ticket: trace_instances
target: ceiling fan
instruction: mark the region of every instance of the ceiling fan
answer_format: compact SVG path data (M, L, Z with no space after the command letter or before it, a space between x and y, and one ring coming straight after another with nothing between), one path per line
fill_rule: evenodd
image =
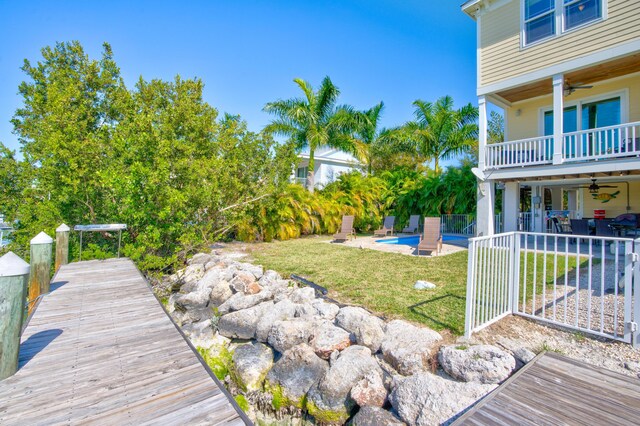
M589 89L593 88L593 85L584 85L581 83L577 83L574 85L569 82L570 81L565 81L564 86L564 95L567 96L576 91L574 90L581 89Z
M592 183L589 185L577 186L570 189L588 189L590 193L594 194L598 194L599 189L604 188L617 188L617 186L607 185L599 185L595 182L598 179L592 178Z

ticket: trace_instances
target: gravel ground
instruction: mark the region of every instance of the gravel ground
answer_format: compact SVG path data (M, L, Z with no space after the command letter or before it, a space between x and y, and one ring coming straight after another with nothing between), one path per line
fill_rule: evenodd
M472 335L471 343L480 343L493 344L511 350L520 347L525 347L537 354L543 350L554 351L571 358L582 361L592 365L606 368L627 375L640 378L640 349L635 349L629 344L606 339L594 338L582 333L563 330L546 326L531 320L516 316L510 316Z
M557 278L555 292L552 285L547 287L544 296L540 293L532 300L526 301L524 311L537 317L551 320L597 332L620 335L624 334L624 290L616 290L621 264L617 271L613 262L606 262L604 269L599 265L595 265L591 272L591 286L589 286L589 269L581 268L579 279L579 290L576 292L576 273L570 273L565 286L565 276ZM519 305L522 310L523 304L521 299Z

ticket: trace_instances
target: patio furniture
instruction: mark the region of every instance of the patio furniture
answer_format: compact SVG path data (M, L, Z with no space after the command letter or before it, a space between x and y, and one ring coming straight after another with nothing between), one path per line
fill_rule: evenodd
M435 251L437 255L442 248L442 235L440 229L440 217L426 217L424 220L424 227L420 242L417 249L418 255L423 251L431 252Z
M590 235L588 219L570 219L571 228L572 232L571 231L572 235L576 236L586 236ZM579 242L579 238L575 240Z
M625 236L626 234L633 233L633 237L637 237L638 231L640 227L640 214L627 213L618 216L614 219L613 219L609 225L612 229L620 233L620 235Z
M419 225L420 215L411 215L410 217L408 226L403 229L402 232L405 233L415 233L418 231Z
M354 219L354 215L344 215L342 221L341 231L333 235L333 242L345 242L347 239L355 237L355 231L353 227Z
M567 230L566 227L561 224L557 217L551 217L550 220L552 223L553 229L556 234L572 234L571 230Z
M384 218L384 223L382 228L375 231L374 232L374 236L386 236L390 234L393 235L393 231L395 220L395 216L388 216Z
M611 237L615 237L616 235L614 231L610 226L613 220L609 219L595 220L595 236Z

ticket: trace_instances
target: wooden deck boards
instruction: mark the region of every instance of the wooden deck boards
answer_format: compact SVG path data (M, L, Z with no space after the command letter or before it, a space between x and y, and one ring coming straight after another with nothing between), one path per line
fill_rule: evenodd
M640 424L640 380L608 370L588 365L569 358L552 353L545 353L528 364L483 400L457 420L453 425L556 425L560 424L573 425L592 424L596 425Z
M241 425L249 423L209 374L189 345L164 312L133 263L127 259L113 259L105 261L78 262L63 266L54 279L51 293L42 300L22 337L20 352L20 369L16 374L0 383L0 425L20 424L38 425L67 424L163 424L212 424Z

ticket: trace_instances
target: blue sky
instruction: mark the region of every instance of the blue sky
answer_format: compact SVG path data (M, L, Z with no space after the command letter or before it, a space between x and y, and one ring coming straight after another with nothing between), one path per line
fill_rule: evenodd
M20 69L25 57L34 63L41 58L40 49L57 41L79 40L91 57L98 59L103 41L109 42L127 85L131 87L139 77L172 79L177 73L184 78L199 77L205 82L205 100L220 111L242 115L251 130L260 130L271 118L261 110L266 102L300 95L292 80L297 77L308 80L316 87L326 74L342 90L340 101L364 110L383 100L386 106L383 125L388 127L403 123L412 117L412 102L418 98L432 101L446 94L453 96L457 107L475 100L475 23L460 11L461 0L431 1L427 0L255 1L234 0L198 2L130 1L18 1L0 0L0 141L12 149L19 149L19 144L9 121L22 101L17 94L18 84L26 78Z

